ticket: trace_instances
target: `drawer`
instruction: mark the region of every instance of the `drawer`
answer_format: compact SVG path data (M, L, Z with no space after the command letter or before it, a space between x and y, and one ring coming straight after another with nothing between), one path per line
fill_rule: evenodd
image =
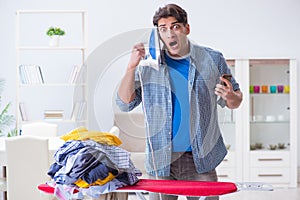
M251 168L250 173L250 181L255 182L278 183L288 183L290 179L289 168Z
M220 164L219 167L235 167L236 165L236 157L234 152L228 152L228 153Z
M259 151L255 152L251 152L250 157L250 162L251 167L289 167L290 165L290 157L289 152L285 151L286 152L270 151Z
M218 178L218 181L235 181L237 180L236 173L236 168L223 168L217 167L216 170Z

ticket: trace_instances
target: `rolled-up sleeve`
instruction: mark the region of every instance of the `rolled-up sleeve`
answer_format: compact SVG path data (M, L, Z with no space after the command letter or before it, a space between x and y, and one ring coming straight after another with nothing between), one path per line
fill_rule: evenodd
M124 112L128 112L132 110L140 104L142 99L141 100L140 89L136 89L136 95L134 99L130 102L129 103L125 103L120 97L117 93L116 99L116 103L120 110Z

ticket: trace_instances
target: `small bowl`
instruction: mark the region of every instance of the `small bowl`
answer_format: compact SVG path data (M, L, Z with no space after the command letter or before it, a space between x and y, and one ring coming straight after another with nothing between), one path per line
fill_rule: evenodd
M250 150L256 150L256 145L254 144L250 144Z
M286 147L284 143L278 143L278 148L281 149L285 149Z
M277 149L277 145L269 145L269 149L272 150L276 150Z
M262 149L263 148L263 144L261 143L255 143L256 150L257 149Z

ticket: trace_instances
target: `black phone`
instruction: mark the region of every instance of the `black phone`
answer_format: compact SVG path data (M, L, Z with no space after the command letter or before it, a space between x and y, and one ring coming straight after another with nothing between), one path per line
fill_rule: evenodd
M232 75L230 74L223 74L222 77L223 78L228 79L226 80L231 81ZM221 81L221 84L225 86L227 86L225 82L223 81Z

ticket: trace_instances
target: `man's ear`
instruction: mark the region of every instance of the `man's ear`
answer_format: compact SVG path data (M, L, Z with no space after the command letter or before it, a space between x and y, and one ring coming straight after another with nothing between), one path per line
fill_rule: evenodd
M190 32L190 26L191 25L187 24L185 26L185 33L187 36Z

